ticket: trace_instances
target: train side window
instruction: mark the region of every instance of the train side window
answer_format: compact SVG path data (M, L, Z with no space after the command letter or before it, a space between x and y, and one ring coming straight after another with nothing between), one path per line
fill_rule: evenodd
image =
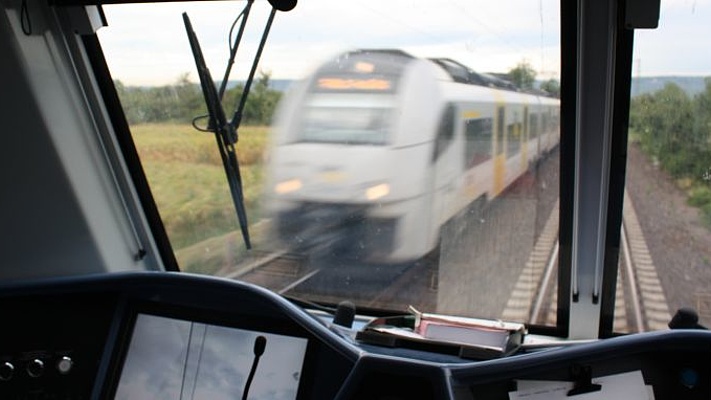
M497 109L496 134L496 140L497 144L496 149L496 155L503 154L504 150L504 134L505 114L505 110L503 106L498 106Z
M453 105L449 103L444 111L441 118L435 142L435 146L432 161L435 162L448 146L452 143L454 135L454 127L455 109Z
M559 120L560 118L558 110L554 109L553 108L551 112L552 130L553 132L557 132L559 128L560 123Z
M465 160L467 169L471 168L488 160L492 157L493 149L492 133L493 133L493 118L482 118L480 119L465 120Z
M529 117L530 137L532 139L538 137L539 133L539 124L538 120L539 116L535 113L531 113Z
M522 135L521 126L522 124L519 122L515 122L508 125L507 128L507 157L511 157L515 155L520 151L521 143L521 133Z
M545 134L548 132L549 128L549 116L548 114L544 112L542 115L542 133Z

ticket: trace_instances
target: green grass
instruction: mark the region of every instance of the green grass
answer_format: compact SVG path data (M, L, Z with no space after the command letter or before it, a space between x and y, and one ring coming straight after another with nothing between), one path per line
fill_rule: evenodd
M190 124L142 124L130 126L141 159L159 162L180 162L200 164L221 165L220 157L216 145L214 134L196 131ZM268 127L242 127L239 132L239 140L235 148L242 165L261 164L268 141Z
M235 233L239 228L229 188L213 133L196 132L191 125L166 124L140 124L131 127L132 134L156 203L170 240L182 269L197 272L212 273L217 270L217 263L240 257L241 252L234 252L228 248L244 248L241 237ZM268 127L245 127L240 130L240 139L235 147L239 160L248 218L252 224L259 220L259 200L263 185L263 161L268 142ZM215 252L209 257L196 257L195 246ZM214 243L222 243L222 249Z

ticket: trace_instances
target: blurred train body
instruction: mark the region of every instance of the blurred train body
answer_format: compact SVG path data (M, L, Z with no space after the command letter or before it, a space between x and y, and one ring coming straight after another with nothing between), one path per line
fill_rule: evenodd
M359 262L399 263L417 260L437 249L443 224L465 211L480 207L493 200L559 142L559 101L553 98L496 87L487 86L461 78L449 67L451 60L417 58L397 50L359 50L345 53L319 67L312 75L292 86L280 103L273 128L267 188L267 211L271 217L272 232L283 245L296 252L312 254L319 251L357 258Z

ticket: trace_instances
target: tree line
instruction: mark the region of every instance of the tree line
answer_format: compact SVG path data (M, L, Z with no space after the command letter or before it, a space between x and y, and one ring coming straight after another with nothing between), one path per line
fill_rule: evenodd
M702 209L707 222L711 225L711 78L706 78L704 91L692 96L673 83L667 83L662 89L652 93L637 96L631 100L629 125L631 134L638 139L642 149L673 177L684 184L690 191L689 203Z
M512 82L517 87L524 90L530 90L535 89L535 85L537 73L528 61L524 59L514 67L510 69L506 75L506 79ZM539 89L545 91L550 95L558 98L560 94L560 82L556 79L552 78L540 83Z
M187 73L180 76L174 84L154 87L147 87L125 86L120 80L114 82L127 119L130 124L168 122L190 123L194 117L205 115L207 111L200 86L190 81ZM260 71L260 76L253 82L243 112L242 123L249 125L266 125L270 122L277 104L281 96L280 92L269 88L270 74ZM232 117L245 86L240 84L225 91L223 104L228 120ZM201 125L207 124L205 119Z
M119 80L114 81L128 124L171 122L190 123L195 117L207 114L201 87L189 80L189 74L185 73L178 78L174 84L152 87L127 86ZM253 83L243 112L242 123L249 125L268 125L271 121L277 104L281 97L281 92L269 88L270 74L262 71ZM533 89L536 73L528 63L523 61L509 71L506 77L521 89ZM230 119L244 90L243 83L225 91L223 105L227 115ZM541 84L541 88L554 96L558 96L559 86L558 80L552 79Z

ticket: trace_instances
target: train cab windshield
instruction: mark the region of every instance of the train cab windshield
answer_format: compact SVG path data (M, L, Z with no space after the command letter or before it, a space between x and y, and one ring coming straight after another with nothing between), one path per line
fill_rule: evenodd
M309 2L276 15L252 81L236 146L253 249L246 250L212 134L202 132L208 123L197 74L180 16L188 13L216 82L228 65L231 49L237 53L231 74L217 84L225 87L222 103L229 114L238 106L270 7L257 1L248 24L238 33L246 2L123 4L102 6L107 24L97 32L103 54L179 270L245 280L306 301L334 305L346 299L367 310L402 311L410 306L429 312L499 319L559 328L560 306L571 300L559 297L561 280L575 274L572 255L560 254L561 130L561 7L557 1L494 6L452 1L434 8L423 4L360 1L346 6ZM633 52L627 174L622 231L606 233L622 239L616 283L613 333L664 328L674 310L683 306L696 307L706 319L709 295L705 291L708 240L707 191L708 133L704 127L707 72L664 55L682 51L674 48L655 49L654 38L675 35L676 17L701 22L705 8L662 3L664 22L658 31L641 31ZM686 112L689 127L669 123L668 134L656 123L670 95ZM662 227L660 217L674 211L688 218L686 224ZM667 199L647 205L665 181ZM657 233L679 232L677 239L662 239ZM598 276L595 291L611 286Z
M428 11L399 2L375 3L359 2L333 13L333 5L310 2L276 15L252 84L235 148L240 165L253 248L247 251L238 230L232 203L212 135L193 129L207 127L198 78L180 15L188 13L212 74L220 77L241 25L235 20L245 3L192 3L104 5L107 25L97 32L106 61L179 268L183 271L219 275L257 283L290 297L331 305L347 300L366 310L405 312L410 305L422 311L530 322L530 316L516 300L523 295L530 303L538 289L517 289L518 280L540 274L555 256L553 249L558 233L558 184L560 128L560 5L556 2L528 5L496 26L487 23L509 11L454 2ZM224 91L223 106L230 114L242 95L261 29L270 7L256 2ZM127 45L129 38L149 32L160 34L139 46ZM553 304L555 277L542 290L542 302ZM555 326L554 314L541 312L534 323ZM466 79L449 69L443 60L466 67ZM516 41L525 25L532 34L525 42ZM475 78L486 73L502 77L483 83ZM321 27L301 30L301 23Z
M175 398L223 398L250 386L251 375L219 387L199 380L202 354L218 363L224 348L237 346L257 364L265 343L284 348L285 364L270 352L262 361L284 387L270 388L256 377L254 391L264 398L318 398L318 375L327 359L340 360L327 393L345 398L385 398L356 385L352 397L338 391L349 362L367 353L424 360L411 371L445 368L468 389L443 391L453 398L495 379L479 378L466 362L504 358L517 352L681 328L703 329L711 325L711 63L707 50L711 33L709 1L626 1L508 0L504 1L314 0L158 1L0 0L2 47L14 55L2 75L21 70L23 79L2 81L43 113L10 126L25 129L36 125L47 137L33 158L25 159L19 142L0 151L9 162L3 176L22 171L58 190L56 196L12 183L13 195L2 201L3 238L14 245L0 251L13 264L38 266L8 268L2 282L41 278L75 278L145 270L191 277L202 286L185 296L218 305L224 289L216 282L232 281L251 296L265 296L294 318L287 324L269 310L271 325L240 305L240 323L231 321L230 305L220 303L214 317L157 283L151 295L129 278L113 313L131 312L104 327L114 342L96 370L108 378L92 390L112 398L144 398L153 387L141 366L184 357L182 367L158 377ZM507 331L511 342L459 348L444 359L430 355L450 348L441 342L464 339L417 337L426 324L466 325L475 320L480 332ZM311 326L298 309L331 323L344 312L353 314L337 340ZM401 382L382 366L377 375L349 375L352 382ZM27 108L2 93L5 120ZM8 367L18 363L0 347L0 396ZM51 222L35 238L22 215ZM123 364L136 380L120 380ZM165 310L154 303L177 296ZM48 257L35 250L38 241L46 245ZM223 368L249 369L238 360ZM397 353L402 348L429 355ZM417 384L405 391L417 398Z

